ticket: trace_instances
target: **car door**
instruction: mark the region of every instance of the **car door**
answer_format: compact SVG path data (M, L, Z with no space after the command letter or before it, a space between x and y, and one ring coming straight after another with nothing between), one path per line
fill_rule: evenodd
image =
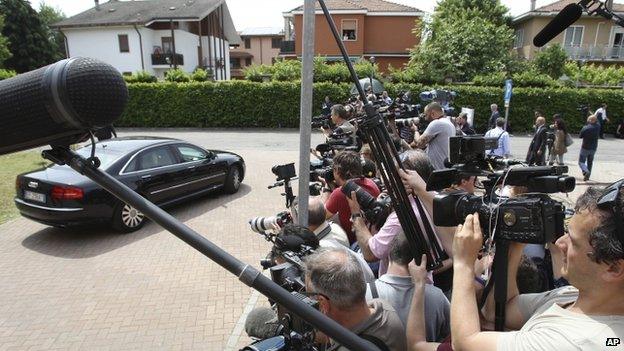
M185 194L190 194L214 188L219 176L220 172L214 161L216 154L191 144L179 144L174 147L178 153L180 158L185 166L186 178L184 190Z
M152 147L138 153L129 163L126 167L123 173L126 174L132 173L137 175L137 187L136 191L154 203L161 203L176 197L177 194L175 185L180 182L179 175L177 173L182 166L178 161L169 145L161 145L163 146Z

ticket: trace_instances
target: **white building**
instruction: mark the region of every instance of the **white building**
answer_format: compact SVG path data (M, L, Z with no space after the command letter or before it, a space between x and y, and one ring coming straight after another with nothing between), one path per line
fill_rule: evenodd
M121 72L127 74L142 70L149 72L159 77L163 77L165 71L175 67L191 72L199 67L211 70L216 80L230 80L229 53L229 46L239 44L241 40L236 31L225 0L141 0L127 1L111 0L102 4L95 0L95 7L72 17L54 24L64 35L66 42L67 57L92 57L113 65Z

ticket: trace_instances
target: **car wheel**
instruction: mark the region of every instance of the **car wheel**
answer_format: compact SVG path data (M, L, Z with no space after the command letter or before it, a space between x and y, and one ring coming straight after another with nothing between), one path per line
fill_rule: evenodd
M239 167L235 166L231 166L229 170L224 186L225 192L231 194L235 193L239 190L241 182L242 176Z
M133 207L125 203L121 203L116 207L115 212L113 217L112 226L116 230L126 233L133 232L141 228L144 224L146 220L145 215Z

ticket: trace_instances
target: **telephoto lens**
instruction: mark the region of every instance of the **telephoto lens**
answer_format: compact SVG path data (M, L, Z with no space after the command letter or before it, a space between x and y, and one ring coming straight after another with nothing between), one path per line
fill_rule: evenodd
M278 231L280 228L278 221L279 220L277 216L270 216L268 217L256 217L249 220L250 228L255 232L259 233L263 233L273 231Z
M365 210L371 209L375 207L375 201L376 199L357 184L352 180L348 180L342 187L342 191L344 195L350 198L351 196L351 192L355 192L357 201L361 208Z

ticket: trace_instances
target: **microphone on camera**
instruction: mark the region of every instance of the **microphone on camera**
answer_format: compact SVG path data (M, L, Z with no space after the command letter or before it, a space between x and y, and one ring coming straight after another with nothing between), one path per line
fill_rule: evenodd
M252 310L246 319L245 324L245 330L249 337L261 339L267 339L279 335L281 327L276 313L271 308L265 307L260 307Z
M304 239L296 235L281 235L276 238L275 242L275 246L278 250L283 251L299 251L305 243Z
M582 16L583 8L580 4L574 4L574 3L566 6L534 37L533 44L537 47L541 47L543 46L561 33L575 22Z
M0 88L0 155L46 145L64 146L85 140L91 132L110 125L121 116L128 99L128 90L121 74L111 65L89 58L71 58L1 81Z

